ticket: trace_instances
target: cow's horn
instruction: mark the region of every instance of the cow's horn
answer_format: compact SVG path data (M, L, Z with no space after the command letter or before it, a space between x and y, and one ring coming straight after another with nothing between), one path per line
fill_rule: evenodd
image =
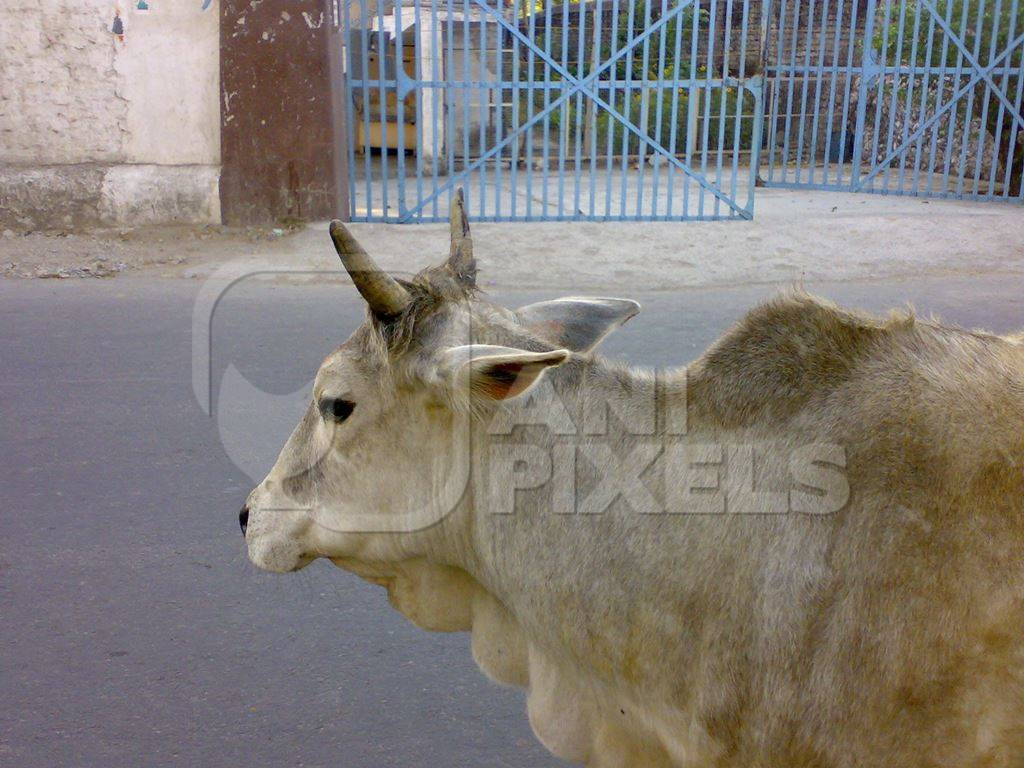
M468 218L466 214L463 189L459 187L452 199L450 218L450 231L451 235L450 254L447 265L459 281L469 286L475 286L477 269L473 253L473 245Z
M341 222L335 219L330 226L330 234L338 255L356 287L376 315L386 317L398 315L403 311L410 301L409 293L393 278L377 266L369 255Z

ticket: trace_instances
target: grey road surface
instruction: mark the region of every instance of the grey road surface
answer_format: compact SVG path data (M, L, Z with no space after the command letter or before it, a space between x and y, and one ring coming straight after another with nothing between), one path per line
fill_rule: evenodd
M0 644L0 764L15 766L339 766L344 768L558 766L529 734L522 693L494 687L473 667L466 635L431 635L416 629L388 608L383 591L321 562L292 577L257 573L245 560L236 513L253 483L223 448L217 423L202 412L193 394L190 339L195 281L120 278L112 281L0 281L0 612L4 640ZM218 305L212 335L214 384L231 364L261 391L283 396L305 385L322 357L354 327L364 310L349 286L246 282L233 288ZM771 288L747 287L639 295L645 311L606 343L605 352L644 365L680 364L690 360ZM838 301L878 310L913 302L919 310L966 326L1005 331L1024 326L1020 276L808 286ZM232 426L261 462L276 452L288 427L243 402ZM528 303L554 294L499 295L510 304Z

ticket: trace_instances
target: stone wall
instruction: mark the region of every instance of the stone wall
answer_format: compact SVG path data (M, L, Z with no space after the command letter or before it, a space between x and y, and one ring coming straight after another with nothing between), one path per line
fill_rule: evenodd
M218 83L219 79L218 0L203 8L204 0L6 0L0 7L0 226L22 230L176 222L220 222L218 187L220 156ZM123 38L114 33L115 13L120 17Z
M881 90L873 86L868 89L865 127L862 140L864 161L872 165L884 165L891 168L928 171L933 162L935 172L942 177L952 176L952 190L959 188L961 176L966 177L969 188L977 174L980 193L1001 193L1003 188L988 184L990 179L997 183L1002 182L1006 171L996 151L995 139L981 120L981 106L972 106L967 96L962 97L936 124L935 128L925 131L920 139L903 148L904 136L911 136L922 123L933 116L941 106L950 104L962 81L956 81L951 77L931 78L927 93L923 95L925 115L922 119L922 78L887 76ZM981 84L976 91L976 104L980 105L986 89ZM902 152L893 157L889 156L902 148Z

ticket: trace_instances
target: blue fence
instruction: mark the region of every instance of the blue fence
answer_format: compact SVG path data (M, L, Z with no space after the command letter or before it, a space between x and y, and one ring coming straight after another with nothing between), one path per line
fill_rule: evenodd
M334 21L342 47L350 215L353 221L444 222L454 188L464 186L475 218L483 221L750 219L756 185L1022 201L1021 172L1024 161L1024 0L454 0L336 0Z
M448 200L456 187L465 186L475 219L489 221L538 220L657 220L750 218L764 111L758 47L749 45L754 21L747 0L594 0L576 3L529 0L417 0L387 4L370 0L351 0L335 6L344 52L351 218L358 221L422 222L447 220Z
M764 9L767 21L766 60L769 112L762 172L766 185L773 186L963 198L1024 200L1020 175L1024 164L1024 119L1021 114L1024 80L1024 6L1017 0L774 0Z

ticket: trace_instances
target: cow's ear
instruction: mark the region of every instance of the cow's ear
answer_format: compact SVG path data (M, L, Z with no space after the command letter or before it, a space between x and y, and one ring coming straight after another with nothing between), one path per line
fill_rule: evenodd
M445 351L442 370L450 385L472 398L493 401L509 400L526 394L539 380L546 369L564 363L572 354L566 349L538 352L500 346L473 344L451 348Z
M589 352L613 331L639 312L641 306L633 300L614 298L567 297L528 305L516 310L518 322L538 337L552 344L579 352Z

